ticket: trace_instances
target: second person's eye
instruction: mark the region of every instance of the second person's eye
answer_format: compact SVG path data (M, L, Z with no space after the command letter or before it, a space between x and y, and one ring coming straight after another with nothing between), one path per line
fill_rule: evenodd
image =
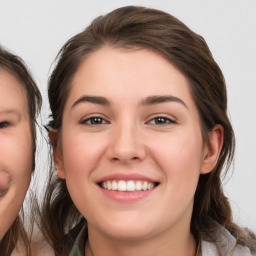
M4 122L0 122L0 129L5 128L11 125L10 124L10 123L6 121L2 121Z

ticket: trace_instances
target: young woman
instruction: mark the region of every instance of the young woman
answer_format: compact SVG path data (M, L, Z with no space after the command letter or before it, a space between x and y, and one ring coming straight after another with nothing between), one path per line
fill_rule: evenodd
M192 31L181 22L170 15L161 11L139 7L123 7L94 20L91 25L68 41L62 48L55 68L50 78L48 92L52 116L49 134L56 166L51 175L49 182L42 212L42 228L46 238L53 248L56 255L121 255L176 255L251 255L250 251L255 253L255 242L252 236L232 222L232 213L229 203L222 190L221 175L223 166L229 166L233 158L234 148L234 137L232 128L226 113L227 109L226 87L222 73L212 56L203 38Z
M35 166L35 161L34 159L36 147L36 117L41 105L41 95L36 85L21 59L1 48L0 49L0 256L10 256L16 246L25 249L22 253L15 251L19 255L30 255L29 244L29 240L24 229L22 217L18 215L23 203L30 181L32 172Z

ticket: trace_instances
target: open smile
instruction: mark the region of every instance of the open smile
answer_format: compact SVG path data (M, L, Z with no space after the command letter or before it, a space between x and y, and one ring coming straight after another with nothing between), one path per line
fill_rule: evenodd
M152 193L161 183L144 175L133 173L114 173L116 174L111 174L101 178L96 183L104 195L112 199L123 202L129 202L138 200L146 197Z
M159 183L157 182L152 182L140 180L108 180L99 183L100 187L105 189L108 190L124 192L143 191L150 190L159 185Z

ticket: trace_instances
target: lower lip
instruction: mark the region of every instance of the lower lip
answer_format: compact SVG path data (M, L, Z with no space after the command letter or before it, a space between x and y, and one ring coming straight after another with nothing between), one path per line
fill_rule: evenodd
M103 194L112 199L117 201L124 202L130 202L139 200L145 198L155 191L156 187L153 188L153 189L142 191L137 191L131 192L127 191L125 192L109 190L99 187Z

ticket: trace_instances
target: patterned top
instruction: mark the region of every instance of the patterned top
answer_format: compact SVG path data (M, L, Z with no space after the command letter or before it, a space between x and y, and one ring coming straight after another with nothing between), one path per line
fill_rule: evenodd
M69 252L68 256L85 256L85 245L88 239L88 232L85 220L83 220L75 226L69 233L65 238L65 245L68 252L69 250Z

